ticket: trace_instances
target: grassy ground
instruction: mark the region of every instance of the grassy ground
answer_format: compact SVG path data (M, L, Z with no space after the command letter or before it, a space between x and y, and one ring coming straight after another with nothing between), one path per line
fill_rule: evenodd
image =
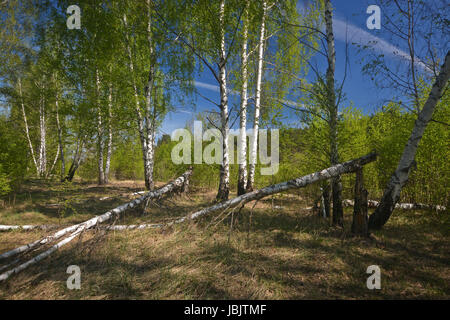
M163 230L144 230L105 232L101 230L88 232L50 257L12 277L0 285L0 299L336 299L383 299L450 298L449 264L450 260L449 214L420 211L396 211L384 229L374 234L371 240L355 238L348 233L351 221L351 209L346 209L344 231L329 226L329 222L316 216L311 210L305 210L311 203L302 198L301 194L286 194L257 203L252 212L253 203L248 204L238 217L230 234L230 217L211 223L213 217ZM36 181L31 183L15 199L8 199L0 211L0 224L51 224L70 225L106 211L133 198L130 193L144 188L142 183L122 182L103 187L79 183L71 185L50 185ZM164 221L210 205L214 199L214 192L192 191L188 197L179 196L153 204L146 213L140 208L129 212L118 220L117 224ZM15 231L0 233L0 253L40 238L51 231L38 231L26 232ZM366 268L372 264L381 267L381 290L368 290L366 286ZM78 265L81 269L81 290L67 290L66 283L68 276L66 270L69 265ZM251 226L249 234L249 218L252 211Z

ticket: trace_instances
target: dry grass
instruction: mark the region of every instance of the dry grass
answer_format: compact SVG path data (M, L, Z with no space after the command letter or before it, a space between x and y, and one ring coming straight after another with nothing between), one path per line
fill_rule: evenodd
M76 243L68 245L51 257L0 284L0 299L336 299L409 299L426 298L449 299L449 212L439 214L422 211L409 212L396 211L384 230L373 235L372 241L352 237L346 232L329 226L329 222L317 217L310 211L301 209L312 205L296 195L284 195L274 199L274 209L271 199L259 202L253 211L251 231L248 237L248 220L252 203L242 210L230 236L230 217L215 226L210 224L212 217L170 229L108 232L87 232ZM42 204L55 198L51 191L42 196L36 188L31 204L25 193L16 199L16 207L0 210L0 224L18 223L22 224L53 223L69 224L87 219L128 200L120 194L141 190L141 186L131 182L102 187L75 184L72 191L78 198L91 199L60 218ZM142 208L128 213L116 223L158 222L171 217L179 216L211 204L214 198L214 192L193 192L187 197L183 196L153 204L149 212L143 214ZM45 231L27 232L0 233L0 252L42 237ZM380 265L382 274L382 289L373 291L366 289L366 270L369 265ZM81 290L66 289L67 267L73 264L80 266L82 273ZM350 229L351 210L346 212L345 231ZM98 201L103 196L115 196L110 200Z

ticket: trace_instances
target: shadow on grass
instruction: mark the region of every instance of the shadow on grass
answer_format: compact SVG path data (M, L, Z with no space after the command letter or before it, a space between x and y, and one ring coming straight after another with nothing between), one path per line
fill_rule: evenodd
M226 219L214 229L205 228L214 217L205 217L198 222L174 228L165 232L152 230L135 231L128 233L109 233L102 241L86 240L79 245L69 246L50 259L43 261L20 274L6 284L7 289L3 295L18 295L24 291L45 288L45 283L49 282L55 296L75 299L92 298L115 299L302 299L415 298L448 298L450 294L448 283L448 234L441 216L431 216L421 212L413 213L395 212L388 225L371 240L351 237L348 232L329 226L329 221L320 218L310 211L301 210L302 205L296 205L296 199L274 201L281 209L270 209L270 200L264 202L265 207L255 209L253 213L250 240L246 244L249 209L243 209L230 240L227 242L230 220ZM128 212L117 223L148 221L159 222L163 219L177 217L211 205L211 199L199 197L194 200L181 196L151 204L151 209L144 216L141 208ZM65 286L67 265L79 265L82 269L82 291L70 291ZM369 265L380 265L382 272L382 291L369 291L366 286L367 275L366 270ZM351 221L351 210L345 210L345 230L349 230ZM114 201L101 203L109 210L114 205ZM39 292L31 292L29 296L40 298ZM87 249L92 247L92 253Z

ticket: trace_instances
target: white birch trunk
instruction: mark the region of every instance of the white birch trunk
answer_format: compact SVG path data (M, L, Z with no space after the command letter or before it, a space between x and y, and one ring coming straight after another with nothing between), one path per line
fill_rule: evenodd
M50 169L45 175L45 178L48 178L49 174L50 175L54 168L59 158L59 156L60 150L58 146L55 156L54 160Z
M440 205L432 205L420 203L396 203L395 205L395 209L410 210L430 210L443 211L447 210L446 206ZM380 204L380 202L375 200L368 200L368 207L371 208L377 208ZM348 199L346 199L342 201L343 205L349 207L354 206L354 200Z
M59 154L60 155L61 165L61 181L63 181L65 176L65 163L64 148L62 138L62 129L59 116L59 104L58 91L56 94L55 107L56 105L56 121L58 133ZM58 90L58 88L55 89Z
M154 186L153 176L154 158L154 141L156 109L153 99L155 68L155 64L152 35L151 4L150 0L147 0L148 17L147 24L147 37L149 52L149 61L150 67L147 84L146 93L146 114L145 118L146 141L145 160L144 164L145 168L145 182L147 190L153 190Z
M29 129L24 103L23 96L21 80L19 77L18 81L19 87L19 97L20 95L22 113L24 120L25 130L26 136L29 146L31 155L36 169L36 172L39 176L39 168L35 155L33 146L30 138Z
M258 200L267 196L291 189L301 188L313 183L329 179L341 174L353 172L357 170L362 166L376 160L377 154L372 153L360 158L341 163L311 174L298 178L284 182L259 189L209 207L188 215L164 226L171 225L175 223L181 223L186 221L195 219L199 217L219 211L233 208L247 203L254 200Z
M228 95L227 93L226 64L225 30L224 29L225 1L222 0L220 4L220 12L219 16L220 24L220 42L221 40L220 49L219 76L220 84L220 96L221 126L221 131L223 139L223 146L222 163L220 169L220 177L219 188L216 199L220 201L228 199L229 193L229 150L228 146L229 132Z
M129 61L130 72L132 77L132 81L135 100L135 104L136 120L138 128L139 136L141 144L141 148L143 157L144 169L144 178L148 176L147 155L147 140L145 136L144 129L144 123L143 118L141 112L141 107L134 72L134 66L130 44L130 40L128 32L128 28L127 17L125 13L123 17L123 22L125 29L126 48Z
M114 226L106 228L112 230L144 229L149 228L161 228L193 220L203 216L224 210L227 210L241 206L251 201L258 200L267 196L289 190L304 187L313 183L330 179L338 175L354 172L366 164L367 164L376 160L377 155L372 153L365 156L339 164L333 166L311 174L281 183L265 187L217 204L190 214L169 223L149 224L122 226ZM305 208L309 209L313 208Z
M103 134L103 125L101 105L100 98L100 82L98 69L96 69L96 84L97 106L97 130L98 164L98 184L102 186L105 182L104 169L104 160L103 153L104 149Z
M380 204L375 211L369 218L369 229L381 229L383 225L387 222L400 197L401 190L407 181L412 167L414 163L418 145L428 124L432 117L435 107L442 95L446 87L450 77L450 50L446 55L445 60L429 94L428 98L419 114L407 143L404 149L400 160L396 170L388 183L381 200Z
M60 242L52 246L51 248L28 261L2 274L0 274L0 281L3 281L10 277L11 275L19 272L25 269L29 266L38 262L48 256L59 248L66 244L75 238L81 231L80 232L76 232L72 233L72 235Z
M237 194L241 195L246 192L247 180L247 142L246 131L247 121L248 79L248 54L247 50L248 32L248 11L249 1L246 1L246 5L244 14L241 56L241 71L242 85L241 92L240 115L240 128L239 137L240 143L238 143L239 148L238 153L238 161L239 165L238 174L238 189Z
M191 169L180 177L163 187L153 192L150 192L146 195L131 202L118 207L100 216L95 217L83 223L64 229L62 230L66 230L70 228L70 231L66 231L65 234L72 232L68 237L48 249L35 257L16 267L0 275L0 281L3 281L9 278L10 276L23 270L29 266L34 264L49 256L58 249L73 240L77 236L87 229L91 228L100 223L110 219L114 215L118 215L124 211L132 208L144 202L148 198L157 198L177 188L182 188L183 184L187 181L192 173ZM58 239L63 235L61 229ZM4 255L0 255L0 260L2 259ZM30 249L25 250L29 251ZM14 250L20 249L18 248Z
M147 147L145 151L146 152L145 163L145 169L146 175L145 180L146 188L149 190L153 190L154 186L153 176L154 160L154 135L151 128L148 128L148 130L146 140L146 145Z
M12 231L16 230L23 231L29 231L38 229L42 230L46 230L51 229L56 227L55 225L49 226L51 225L0 225L0 231Z
M40 103L39 111L40 125L39 127L40 131L40 137L39 160L39 176L43 178L46 172L46 161L47 163L46 154L46 128L45 105L45 99L42 95L42 93L41 92Z
M264 70L263 69L264 50L265 32L265 19L267 12L267 4L265 0L263 2L263 14L260 29L259 41L258 60L258 64L256 84L255 99L255 111L254 118L253 133L251 137L250 147L249 162L249 174L247 184L247 191L252 191L254 187L255 170L257 159L258 137L260 116L261 100L262 78Z
M184 174L173 181L154 191L149 192L143 196L103 214L92 218L86 221L60 230L54 234L37 241L24 245L4 253L0 255L0 261L17 255L18 254L28 252L31 250L40 246L58 239L69 233L75 234L75 235L98 224L108 220L115 215L117 215L129 209L134 208L148 199L160 198L162 196L179 188L182 188L184 183L186 183L192 173L192 169L188 169ZM0 281L6 279L9 275L5 278L1 278L4 275L0 275Z
M107 150L106 161L105 168L104 177L104 181L107 185L109 182L109 178L111 161L112 151L112 142L113 138L112 125L112 87L111 82L109 86L108 103L108 131Z

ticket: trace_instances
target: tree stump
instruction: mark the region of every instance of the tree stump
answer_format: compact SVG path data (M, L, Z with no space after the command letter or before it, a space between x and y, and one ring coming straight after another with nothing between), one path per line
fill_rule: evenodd
M369 236L368 235L368 191L364 188L363 175L363 168L361 167L356 170L355 191L355 196L352 227L351 230L353 234L365 237Z

